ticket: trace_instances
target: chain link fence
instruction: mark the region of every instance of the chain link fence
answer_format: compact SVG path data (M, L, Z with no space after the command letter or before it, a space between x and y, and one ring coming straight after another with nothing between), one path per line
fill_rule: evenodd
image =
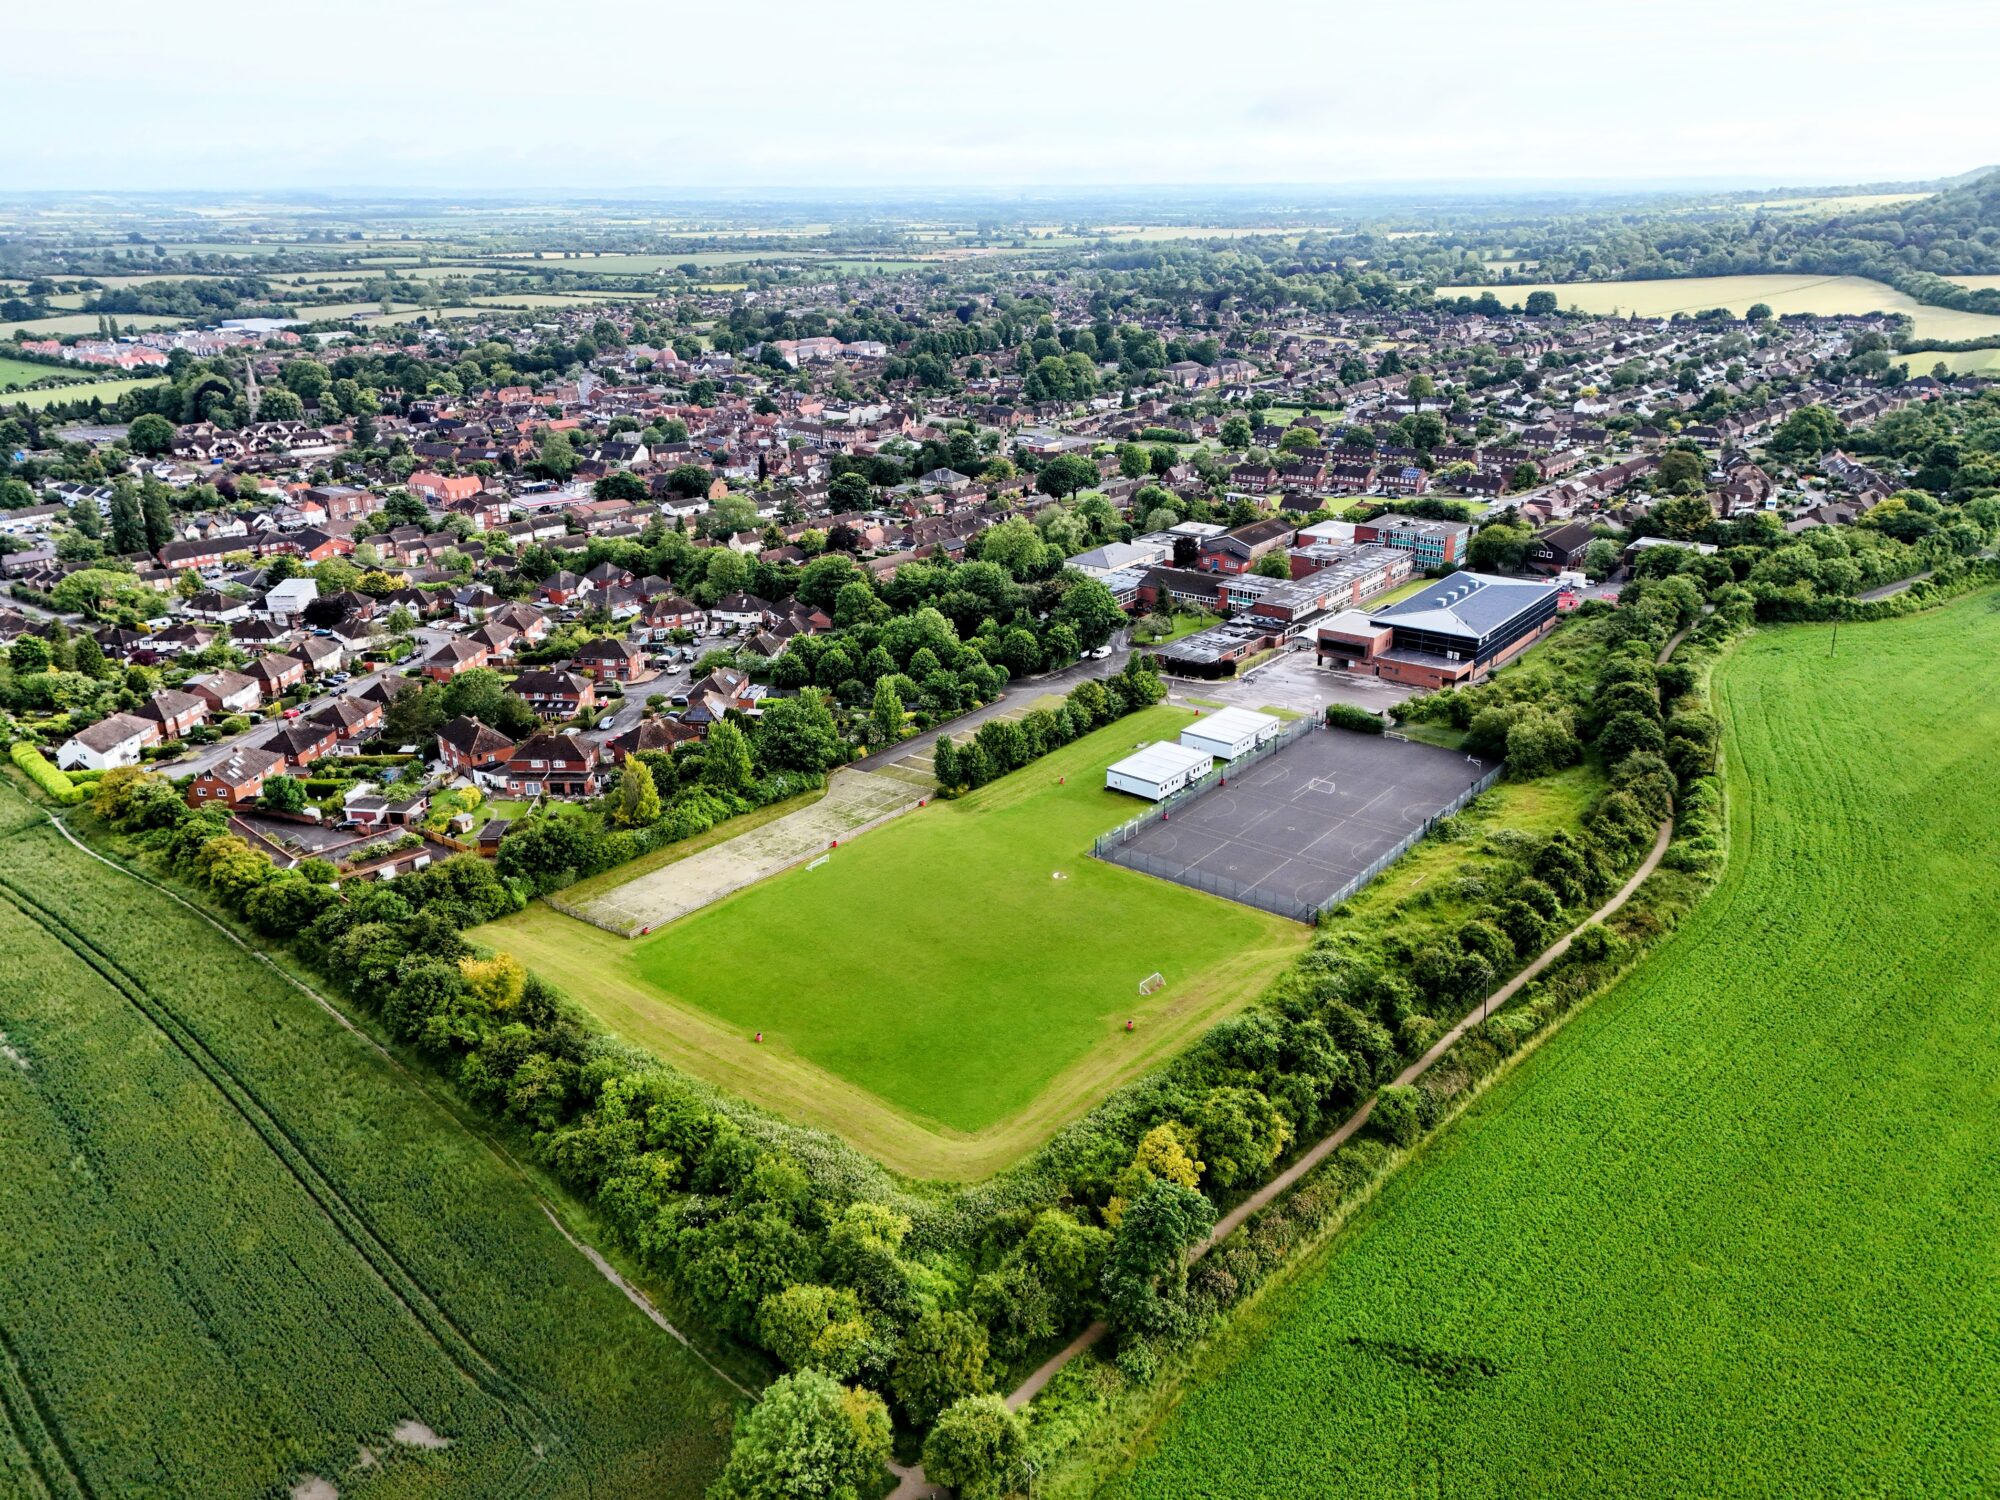
M1444 819L1453 816L1496 783L1505 767L1494 766L1326 898L1313 902L1271 891L1227 877L1204 873L1172 860L1162 859L1126 847L1139 833L1220 786L1228 775L1240 772L1326 725L1316 717L1292 722L1272 740L1165 799L1094 841L1092 855L1131 869L1305 923L1315 924L1369 883L1423 839Z

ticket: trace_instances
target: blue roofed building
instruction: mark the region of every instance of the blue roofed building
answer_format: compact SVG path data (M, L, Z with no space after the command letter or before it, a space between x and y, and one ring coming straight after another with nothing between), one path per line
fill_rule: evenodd
M1441 579L1404 600L1369 611L1349 610L1324 623L1318 631L1318 662L1335 669L1371 675L1427 690L1477 681L1524 651L1556 625L1561 588L1553 582L1458 572Z

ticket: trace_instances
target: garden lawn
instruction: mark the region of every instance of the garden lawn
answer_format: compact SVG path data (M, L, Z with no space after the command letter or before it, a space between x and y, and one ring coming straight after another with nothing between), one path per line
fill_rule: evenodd
M818 869L795 868L691 914L650 937L629 943L540 907L478 930L473 941L515 952L626 1037L754 1099L831 1127L912 1175L980 1176L1031 1148L1102 1095L1261 990L1306 939L1302 926L1090 858L1091 841L1146 805L1103 788L1104 769L1140 742L1172 738L1193 715L1165 704L1123 720L957 801L936 801L853 840ZM1167 985L1149 998L1138 995L1139 982L1157 970Z
M1725 723L1731 853L1722 883L1630 978L1569 1022L1396 1177L1323 1256L1251 1307L1155 1432L1135 1472L1110 1490L1128 1496L1993 1495L2000 1479L2000 1155L1992 1149L2000 1086L1995 1001L2000 994L2000 698L1978 666L2000 651L2000 610L1991 591L1918 616L1842 629L1834 657L1827 626L1780 628L1752 637L1718 667L1716 699Z

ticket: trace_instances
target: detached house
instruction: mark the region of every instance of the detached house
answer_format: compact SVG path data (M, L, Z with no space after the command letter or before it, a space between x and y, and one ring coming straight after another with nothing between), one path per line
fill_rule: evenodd
M299 658L284 654L272 653L259 658L248 667L248 674L258 685L266 701L280 697L283 693L303 682L307 664Z

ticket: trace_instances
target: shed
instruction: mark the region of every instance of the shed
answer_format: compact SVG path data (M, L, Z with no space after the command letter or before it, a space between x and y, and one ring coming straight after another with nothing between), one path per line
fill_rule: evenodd
M1230 760L1247 753L1270 740L1279 733L1283 723L1276 716L1239 707L1227 707L1201 717L1182 731L1178 741L1181 747L1203 753L1218 759Z
M1131 793L1153 801L1159 801L1179 791L1208 773L1215 762L1210 754L1172 742L1162 741L1147 745L1106 769L1106 785L1108 789Z

